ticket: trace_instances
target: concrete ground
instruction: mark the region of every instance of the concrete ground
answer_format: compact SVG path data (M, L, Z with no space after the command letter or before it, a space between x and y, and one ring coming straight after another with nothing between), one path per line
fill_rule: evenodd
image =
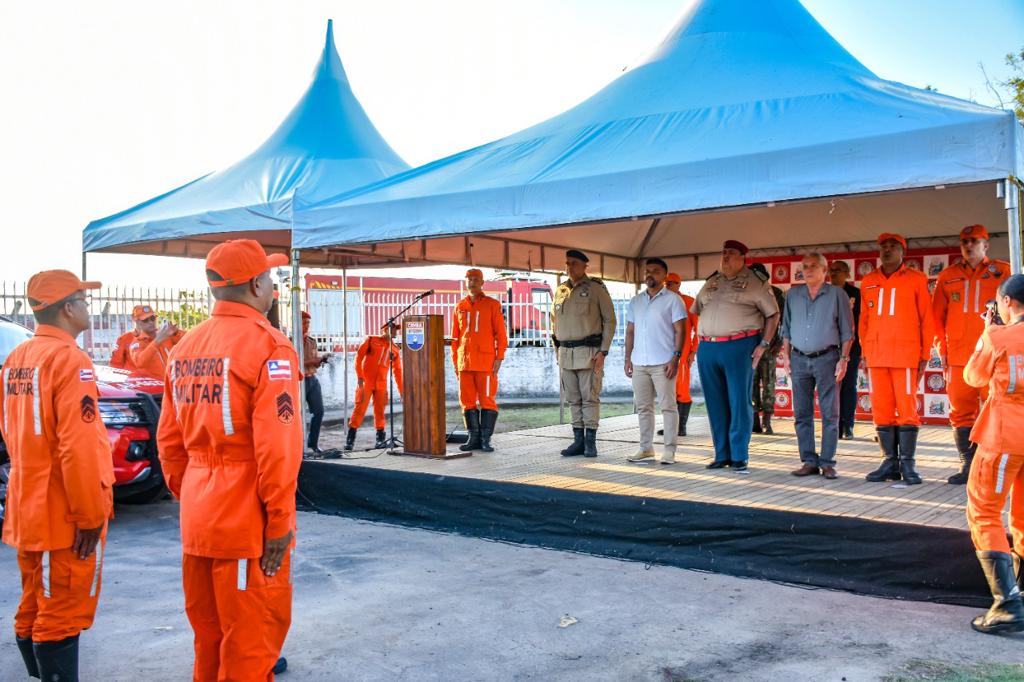
M305 513L300 514L293 627L285 646L291 669L281 680L719 680L803 680L950 679L932 674L952 666L1024 663L1024 638L981 636L968 628L973 609L878 599L514 545ZM119 507L108 545L102 598L95 626L82 639L82 680L184 680L190 678L191 638L181 595L176 502L167 501L143 507ZM10 628L19 590L14 552L7 546L0 550L0 629L0 680L25 679ZM562 617L577 619L574 624L559 628Z

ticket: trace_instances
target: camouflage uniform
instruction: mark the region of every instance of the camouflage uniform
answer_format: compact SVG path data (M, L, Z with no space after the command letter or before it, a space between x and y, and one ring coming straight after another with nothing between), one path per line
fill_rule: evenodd
M752 404L754 411L770 416L774 413L776 390L777 357L782 347L782 337L777 331L773 340L762 356L754 373L753 379ZM772 292L776 300L780 313L781 318L785 303L785 294L777 287L771 286Z

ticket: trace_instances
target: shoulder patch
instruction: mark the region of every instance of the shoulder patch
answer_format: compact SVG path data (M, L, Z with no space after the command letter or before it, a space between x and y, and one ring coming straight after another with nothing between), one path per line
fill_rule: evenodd
M84 396L80 402L80 410L82 422L91 423L95 421L96 415L96 404L94 398L90 395Z
M753 273L762 283L768 282L769 278L768 276L761 273L755 270L751 270L752 275Z
M81 382L95 382L95 372L91 369L80 369L79 378Z
M601 278L588 278L592 281L598 284L603 288L607 289L606 285Z
M268 378L271 380L289 380L292 378L290 360L286 359L273 359L267 361Z
M286 391L282 391L276 398L277 417L280 422L286 424L292 424L295 414L294 404L291 395Z

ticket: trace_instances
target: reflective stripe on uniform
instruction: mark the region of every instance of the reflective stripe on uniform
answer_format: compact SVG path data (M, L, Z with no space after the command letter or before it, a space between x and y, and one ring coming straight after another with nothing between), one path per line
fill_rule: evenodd
M906 367L906 392L909 396L911 393L911 369Z
M877 315L881 317L884 304L884 287L880 287L878 292Z
M8 377L10 370L5 368L0 375L0 398L4 411L4 421L3 428L4 432L9 432L8 421L8 415L9 411L6 406L7 390Z
M478 332L479 330L479 311L475 311L474 326L474 332Z
M50 555L49 551L44 551L42 555L41 564L41 576L43 595L44 598L51 598L50 583Z
M980 280L976 282L974 302L974 312L979 313L980 311L979 307L980 303L980 290L981 284Z
M247 591L247 579L248 559L239 559L237 563L237 589L240 591Z
M889 311L889 315L894 317L895 313L895 307L896 289L894 286L891 290Z
M224 431L225 435L230 436L234 433L230 402L230 389L229 391L230 377L229 370L230 358L225 357L223 360L223 374L224 378L223 382L222 401L222 418Z
M963 312L967 313L969 309L968 307L969 303L969 287L970 283L969 280L965 280L964 284L963 299Z
M93 578L89 596L94 598L97 594L99 582L102 567L104 546L102 540L96 545L95 556L95 565Z
M33 407L34 435L41 435L42 431L40 409L39 373L39 368L34 368L32 375L33 397L32 403Z
M1017 356L1012 354L1008 355L1009 371L1009 377L1007 390L1007 394L1011 394L1015 392L1017 375Z
M1003 490L1005 474L1005 470L1008 460L1008 454L1003 453L1001 457L997 472L997 476L995 490L995 494L1001 494Z
M491 394L490 381L491 377L489 373L486 377L485 390L485 395L489 397Z

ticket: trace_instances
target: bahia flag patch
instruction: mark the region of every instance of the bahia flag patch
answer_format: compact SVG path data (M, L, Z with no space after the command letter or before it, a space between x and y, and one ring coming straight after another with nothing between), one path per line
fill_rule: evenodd
M270 360L267 362L268 376L270 380L290 380L292 377L289 360Z
M95 375L93 369L81 369L79 374L81 382L95 382Z

